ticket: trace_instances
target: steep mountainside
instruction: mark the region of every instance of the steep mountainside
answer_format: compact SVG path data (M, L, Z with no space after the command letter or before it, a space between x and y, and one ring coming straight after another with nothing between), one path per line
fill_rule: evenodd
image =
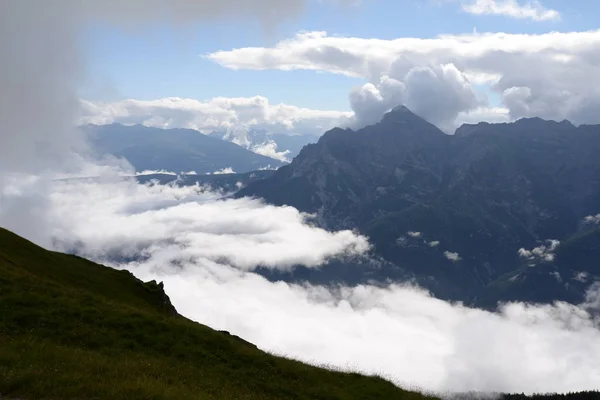
M578 233L586 216L600 213L600 127L592 126L575 127L567 121L555 122L532 118L508 124L489 124L465 125L450 137L402 106L385 115L381 122L357 131L337 129L329 131L315 144L306 146L291 164L280 169L271 178L248 185L238 196L259 196L272 203L292 205L304 211L318 213L324 226L335 229L355 227L370 237L377 254L401 268L414 274L417 280L440 297L473 302L486 297L485 304L489 305L499 299L546 301L554 299L581 300L584 292L566 287L581 266L564 266L575 270L557 280L552 270L545 269L550 257L531 268L531 262L518 251L540 247L549 239L563 241ZM498 279L525 266L559 286L539 295L512 289L514 279L500 297L482 296ZM380 279L392 278L385 269L377 272Z
M77 257L47 251L7 231L0 229L0 398L33 399L265 399L425 399L422 395L401 390L383 379L355 374L333 372L267 354L241 339L226 332L219 332L186 319L176 313L161 285L155 282L143 283L128 272L110 269Z
M194 130L182 129L162 129L146 127L141 125L127 126L116 124L102 126L90 125L82 127L93 147L99 154L109 154L127 159L135 168L139 172L146 170L164 170L171 171L176 173L194 171L201 175L229 168L236 172L241 173L267 168L276 168L285 164L280 161L254 153L233 143L210 137Z

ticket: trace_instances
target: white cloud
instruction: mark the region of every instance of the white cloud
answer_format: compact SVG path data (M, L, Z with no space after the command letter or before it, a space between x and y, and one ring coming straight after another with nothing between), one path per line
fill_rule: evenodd
M272 140L263 143L257 144L251 146L251 150L256 153L262 155L278 160L285 162L290 162L288 156L291 151L287 150L280 152L277 151L277 143Z
M449 260L453 262L457 262L461 260L462 259L459 254L455 252L445 251L444 254L445 257Z
M241 276L234 271L203 271L192 265L180 274L146 274L147 279L163 279L174 303L185 315L219 329L227 330L278 354L283 354L308 362L383 374L398 383L439 391L481 391L544 392L576 390L597 388L599 341L600 334L586 311L570 305L542 306L508 305L498 314L456 306L432 298L418 289L397 285L384 288L361 286L333 291L320 287L305 287L280 283L270 283L255 275ZM219 313L212 308L213 304L219 304Z
M165 175L177 176L178 175L174 172L163 170L143 170L145 171L135 173L136 176L145 176L158 174Z
M584 223L589 224L600 224L600 214L596 214L598 215L594 215L586 216L584 219Z
M459 113L456 121L456 125L467 124L476 124L483 121L491 123L497 123L510 122L511 120L508 109L503 107L478 107L478 108L465 112Z
M54 182L52 197L53 237L61 243L75 243L81 239L81 251L96 258L107 256L111 259L152 253L160 248L174 258L213 265L228 265L243 270L248 270L260 265L270 268L287 269L297 264L316 267L330 257L341 254L354 255L363 253L370 248L366 239L349 231L331 233L307 224L311 218L293 208L268 206L257 200L218 200L220 194L210 192L199 186L183 187L154 185L144 186L128 180L101 182L94 180ZM105 206L92 209L76 205L89 197L95 197ZM79 225L74 222L80 218L88 223ZM169 259L162 259L168 265Z
M212 174L215 175L229 174L233 174L237 173L230 167L227 167L213 172Z
M404 103L413 111L430 122L447 131L451 132L454 127L454 123L459 114L478 108L484 104L477 96L465 74L456 68L453 63L432 66L412 67L403 78L406 87Z
M539 1L535 0L526 1L521 3L516 0L471 0L463 2L462 9L470 14L481 15L499 15L519 19L530 19L536 21L560 20L560 13L555 10L545 8Z
M582 306L595 311L597 313L600 309L600 281L596 281L596 282L589 286L589 288L586 293L585 301Z
M587 281L589 277L589 273L585 272L576 272L573 277L572 279L581 282L585 282Z
M531 250L529 250L522 248L518 250L518 255L523 258L527 259L531 261L553 262L555 258L555 254L554 253L560 244L560 241L556 240L546 240L546 244L536 247ZM533 263L529 266L534 266L537 264Z
M437 247L441 244L440 243L439 241L430 241L432 242L427 242L427 245L430 247Z
M8 195L23 200L41 191L50 194L51 205L46 216L58 249L76 249L86 256L128 269L146 280L157 279L165 282L165 288L178 310L188 317L215 328L229 331L267 350L297 358L308 362L383 374L396 382L438 391L460 391L561 392L596 388L599 374L600 330L585 307L561 304L541 306L507 304L496 314L436 300L418 288L402 285L379 287L367 285L331 288L270 282L249 271L258 264L285 269L299 262L316 266L333 254L362 253L367 248L364 239L349 232L329 233L307 225L307 218L293 209L268 206L252 199L219 200L220 196L199 187L145 186L115 176L101 180L54 181L40 187L41 178L19 179ZM587 303L590 307L596 304L597 294L590 292ZM141 255L138 261L119 261Z
M474 33L458 35L443 35L426 39L405 37L391 40L336 36L331 36L324 32L303 32L290 39L281 41L271 48L251 47L211 53L208 58L228 68L261 70L266 69L290 70L303 69L343 74L368 79L367 84L352 91L350 99L357 118L368 123L379 118L382 113L402 101L419 114L423 114L442 125L449 125L472 113L493 110L492 114L479 114L501 121L530 116L559 120L568 119L576 123L599 123L600 119L595 111L600 102L600 89L590 83L600 79L600 31L554 32L540 34ZM473 86L483 84L504 102L500 105L494 105L486 98L487 92ZM426 108L422 89L427 89L428 94L436 94L434 107Z
M401 247L405 247L408 243L408 240L406 236L402 236L396 239L396 244Z
M531 259L533 256L533 254L531 250L527 250L524 248L520 248L518 251L518 255L521 257Z
M549 274L555 278L557 282L563 282L562 278L559 272L555 271L554 271Z
M243 146L249 145L246 135L249 129L263 129L278 133L321 135L327 130L342 123L353 115L349 112L312 110L284 104L271 105L267 98L259 96L248 98L229 98L219 97L206 101L178 98L168 98L146 101L130 99L109 103L81 101L81 115L78 122L82 124L92 123L99 125L112 123L137 124L161 128L186 128L193 129L206 133L223 130L235 137L234 142Z
M410 231L406 233L408 234L408 235L413 238L419 238L423 235L422 234L421 232Z
M276 170L279 168L277 167L272 167L269 165L267 165L267 166L259 168L258 170L260 171L271 170ZM254 174L251 174L251 176L254 176Z

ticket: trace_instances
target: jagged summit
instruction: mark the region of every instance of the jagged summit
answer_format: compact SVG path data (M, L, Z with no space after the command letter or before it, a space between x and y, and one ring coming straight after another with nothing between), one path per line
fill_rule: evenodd
M420 116L416 114L404 105L400 105L395 107L384 115L380 123L373 126L375 129L388 134L392 133L395 135L423 136L427 137L434 136L448 136L436 126ZM373 127L367 127L363 129L373 134Z
M412 112L409 108L404 105L399 105L395 107L389 112L396 113L412 113Z
M543 119L539 117L529 117L525 118L520 118L512 124L521 125L527 125L528 127L545 126L562 126L568 128L574 128L575 126L569 121L565 119L559 122L554 120L549 120Z
M459 137L465 137L473 134L495 132L502 132L517 133L525 131L530 134L535 134L537 135L547 133L549 129L560 131L575 130L575 125L566 119L559 122L554 120L546 120L539 117L528 117L526 118L521 118L513 122L491 123L483 121L475 124L463 124L455 130L454 136Z
M390 121L393 122L401 122L414 121L419 120L426 121L411 111L410 109L403 105L400 105L395 107L388 112L384 114L381 121L384 122Z
M322 135L319 141L322 145L325 143L334 143L361 140L355 137L368 136L372 139L377 139L375 142L371 141L367 144L369 148L382 146L389 150L391 144L393 147L406 146L405 142L400 143L396 140L405 140L406 136L415 137L448 136L437 127L418 115L414 113L404 105L400 105L395 107L383 115L380 122L357 129L335 127ZM395 142L389 143L385 142L384 137Z

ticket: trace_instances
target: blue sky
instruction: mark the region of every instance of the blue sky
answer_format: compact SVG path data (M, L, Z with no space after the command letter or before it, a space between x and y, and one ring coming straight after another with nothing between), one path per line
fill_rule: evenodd
M203 100L218 96L235 97L265 96L273 103L283 103L317 109L349 110L348 94L351 88L364 83L362 79L310 71L273 71L229 70L200 56L211 52L251 46L271 46L280 40L289 38L299 31L326 31L331 34L369 38L393 39L400 37L430 38L443 33L451 34L472 32L476 28L478 32L538 33L553 31L582 31L599 28L596 17L600 12L600 3L586 0L544 0L543 6L561 12L561 19L557 21L536 21L499 16L471 15L461 10L460 1L442 0L363 0L361 4L343 8L314 0L300 18L282 23L272 32L266 32L256 24L220 20L214 23L204 23L182 29L157 24L138 29L125 30L106 25L90 25L82 42L89 63L87 84L81 93L82 97L92 100L111 101L126 98L149 100L173 96Z

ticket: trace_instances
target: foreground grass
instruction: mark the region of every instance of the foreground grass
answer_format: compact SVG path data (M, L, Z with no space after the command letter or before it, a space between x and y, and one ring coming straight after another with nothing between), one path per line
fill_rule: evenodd
M241 339L190 321L177 314L159 284L141 282L125 271L118 271L98 265L77 257L46 251L7 231L0 229L0 394L9 398L36 399L404 399L427 399L423 395L402 390L384 379L330 371L267 354Z

